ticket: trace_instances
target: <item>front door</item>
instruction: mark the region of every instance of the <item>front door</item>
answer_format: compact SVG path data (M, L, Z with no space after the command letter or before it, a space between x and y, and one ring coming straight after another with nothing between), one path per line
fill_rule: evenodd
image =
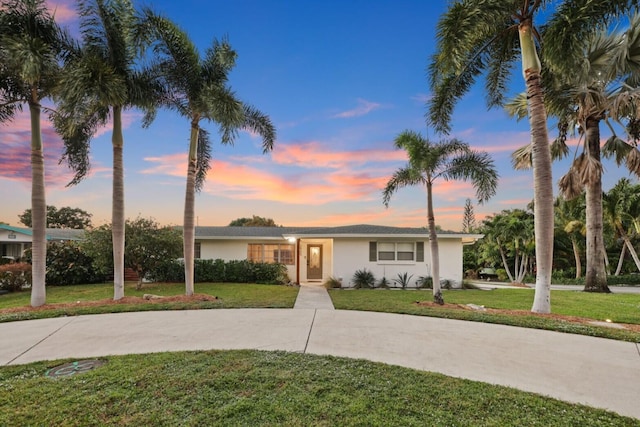
M322 280L322 245L307 245L307 280Z

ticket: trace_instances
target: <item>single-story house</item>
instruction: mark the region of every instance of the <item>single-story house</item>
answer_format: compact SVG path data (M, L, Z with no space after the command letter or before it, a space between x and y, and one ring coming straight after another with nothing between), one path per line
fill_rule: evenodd
M296 283L323 282L331 277L341 280L344 287L353 286L352 277L357 270L366 269L372 272L377 280L385 277L390 283L400 275L406 273L411 276L411 285L415 287L417 278L431 275L431 263L428 230L421 228L413 228L367 225L352 225L333 227L245 227L223 226L197 226L195 236L195 257L200 259L247 260L259 262L280 262L287 266L289 278ZM474 243L484 235L449 232L438 232L438 236L441 280L448 280L455 286L460 286L463 278L463 246ZM22 257L25 250L31 246L32 229L0 224L0 256L16 259ZM47 229L47 239L53 241L80 240L85 230L61 229Z
M195 237L195 257L203 259L239 260L244 259L259 262L281 262L287 266L290 279L296 283L321 282L331 277L342 280L343 287L352 286L352 277L356 271L365 268L373 273L377 280L384 277L390 281L405 273L412 275L411 283L413 287L419 276L431 276L431 263L428 230L423 228L412 228L366 225L353 225L333 227L237 227L227 226L215 227L197 226ZM447 232L439 232L438 237L441 280L448 280L455 286L460 286L463 278L463 245L475 243L483 235Z
M32 228L15 227L4 224L0 224L0 257L11 259L20 259L24 254L25 250L31 247L32 241ZM60 229L48 228L46 231L46 237L48 241L55 241L78 240L82 238L84 230L69 229Z

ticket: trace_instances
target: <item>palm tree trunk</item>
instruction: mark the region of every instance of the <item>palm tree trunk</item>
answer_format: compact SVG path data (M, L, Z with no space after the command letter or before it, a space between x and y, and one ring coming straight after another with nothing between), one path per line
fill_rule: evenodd
M37 93L34 88L32 92L32 100L29 104L31 123L31 151L32 185L31 199L32 209L32 275L31 306L36 307L44 305L46 301L46 215L44 158L40 124L40 116L41 108L37 98Z
M439 251L436 230L434 213L432 199L432 183L427 181L427 193L428 215L428 222L430 246L432 269L433 295L434 302L443 306L444 302L440 286L439 267Z
M597 175L585 183L586 201L586 270L584 291L589 292L595 292L610 293L607 283L606 270L603 256L604 248L602 201L602 184L601 173L598 172ZM600 162L600 143L599 120L591 117L586 120L586 141L590 157Z
M637 269L640 271L640 260L628 236L624 232L623 238L624 242L628 249L635 263Z
M113 106L113 131L112 135L113 155L112 223L113 256L114 272L114 300L118 300L124 297L124 263L125 229L124 184L123 149L122 116L122 107L118 106Z
M576 273L575 278L577 279L581 277L581 262L579 248L576 240L575 237L571 236L570 238L572 245L574 256L576 269Z
M531 18L520 23L519 30L523 70L529 104L529 118L531 130L533 178L534 184L534 199L535 253L537 266L535 292L532 311L540 313L551 313L550 293L553 253L554 212L553 207L553 190L550 149L547 128L547 116L544 104L541 83L541 67L533 37Z
M197 122L192 122L191 126L190 145L188 156L188 166L186 187L183 232L183 248L185 268L185 288L187 297L193 295L194 291L194 258L195 236L195 188L198 141L199 128Z
M617 268L614 274L615 276L619 276L623 265L625 255L627 250L626 243L623 243L621 252L617 266Z
M512 274L511 273L506 256L506 255L500 243L499 239L495 239L498 246L504 268L507 274L510 281L510 282L514 282L514 278Z

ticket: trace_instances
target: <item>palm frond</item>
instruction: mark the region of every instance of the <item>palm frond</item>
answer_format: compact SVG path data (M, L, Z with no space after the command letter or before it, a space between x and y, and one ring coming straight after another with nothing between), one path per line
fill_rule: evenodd
M265 153L272 150L276 139L276 131L275 127L268 116L260 111L251 106L244 104L244 116L245 122L243 126L244 128L256 133L262 137L263 143L263 152Z
M571 200L577 197L582 193L583 187L580 181L580 179L576 172L573 168L570 168L568 172L563 176L560 179L558 183L559 189L562 195L565 200Z
M510 100L505 103L504 106L505 111L512 117L515 117L517 121L519 121L528 117L528 105L527 96L525 92L521 92Z
M511 156L512 158L512 165L513 169L518 170L529 170L532 166L532 144L527 145L522 147L513 152Z
M627 156L634 148L625 141L621 139L615 134L607 139L605 143L602 148L602 153L605 157L609 158L613 157L617 165L621 165L625 160Z
M211 166L212 154L210 136L207 130L200 128L198 135L197 160L196 167L195 188L196 192L200 192L204 185L206 178L206 176Z
M443 172L442 176L446 179L459 179L471 182L476 191L476 196L480 205L496 194L498 179L498 174L493 160L488 153L483 152L470 151L461 155L452 158L447 169Z
M387 208L393 194L400 189L409 186L426 183L426 179L415 169L408 166L394 172L392 176L387 183L383 191L383 203Z

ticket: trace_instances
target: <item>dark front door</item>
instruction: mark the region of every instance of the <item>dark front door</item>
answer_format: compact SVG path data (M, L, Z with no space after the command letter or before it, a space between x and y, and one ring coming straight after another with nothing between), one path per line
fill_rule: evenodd
M322 245L307 245L307 280L322 280Z

